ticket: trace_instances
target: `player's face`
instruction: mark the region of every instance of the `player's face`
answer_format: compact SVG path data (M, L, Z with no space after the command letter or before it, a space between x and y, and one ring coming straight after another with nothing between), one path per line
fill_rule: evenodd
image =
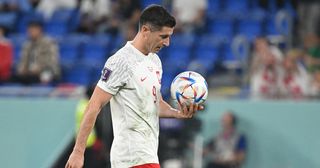
M162 27L162 29L158 31L150 31L149 37L147 41L147 48L149 52L156 53L160 51L164 46L169 46L170 44L170 38L173 33L174 28L166 27Z

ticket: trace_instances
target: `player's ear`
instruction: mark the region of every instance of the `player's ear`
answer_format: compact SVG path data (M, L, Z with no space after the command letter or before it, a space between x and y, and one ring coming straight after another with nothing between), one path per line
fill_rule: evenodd
M140 33L142 34L143 38L145 38L149 36L148 34L150 33L150 28L146 25L142 25Z
M150 29L147 25L142 25L141 30L142 33L145 33L151 30Z

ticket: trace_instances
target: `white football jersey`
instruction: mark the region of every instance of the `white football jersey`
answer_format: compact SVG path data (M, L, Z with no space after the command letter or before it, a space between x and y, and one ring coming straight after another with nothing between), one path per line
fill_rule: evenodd
M142 53L133 46L130 41L116 53L108 59L102 72L102 76L97 85L105 91L113 95L112 99L110 100L112 120L114 131L114 139L111 150L111 164L113 168L121 168L150 163L158 163L157 151L158 149L159 122L159 105L162 71L162 66L159 58L156 54L151 53L147 56Z

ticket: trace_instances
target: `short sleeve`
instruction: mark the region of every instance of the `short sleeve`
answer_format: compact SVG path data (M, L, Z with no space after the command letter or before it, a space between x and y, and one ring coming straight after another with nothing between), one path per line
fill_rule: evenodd
M108 59L102 71L101 72L101 76L99 81L97 85L99 87L105 91L113 95L114 95L124 86L125 86L130 76L127 60L122 57L119 55L114 55Z

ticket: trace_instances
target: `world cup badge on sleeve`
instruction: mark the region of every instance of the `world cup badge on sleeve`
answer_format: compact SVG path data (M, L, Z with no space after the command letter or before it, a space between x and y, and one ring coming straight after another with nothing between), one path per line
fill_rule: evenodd
M103 81L107 81L112 71L109 69L105 67L104 68L102 71L101 80Z

